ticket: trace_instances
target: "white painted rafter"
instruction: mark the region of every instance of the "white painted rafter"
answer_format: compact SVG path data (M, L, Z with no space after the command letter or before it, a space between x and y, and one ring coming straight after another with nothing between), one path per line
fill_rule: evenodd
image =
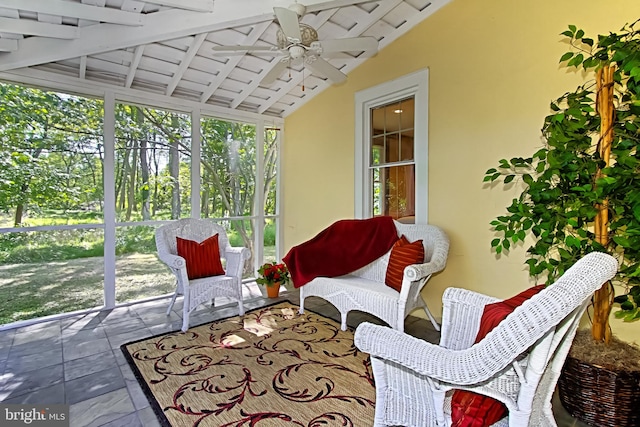
M207 87L207 89L201 96L201 102L207 102L212 95L229 75L242 59L242 55L238 55L229 58L227 62L218 73L211 81ZM267 29L271 23L271 21L267 21L255 25L250 32L243 43L251 45L257 41Z
M143 18L140 14L104 7L100 7L60 0L0 0L0 7L10 8L28 11L81 19L124 25L139 26L143 25Z
M125 83L125 87L127 88L131 87L134 78L145 48L145 45L138 45L135 50L133 59L129 68Z
M201 46L205 39L208 33L203 33L197 35L182 60L177 70L172 78L171 82L168 86L166 91L166 95L170 96L173 92L182 78L189 65Z
M73 26L52 24L26 19L15 19L0 17L0 32L48 37L59 39L74 39L79 37L79 32L78 28Z
M9 52L16 51L18 48L18 41L16 40L8 39L4 38L0 38L0 52Z
M145 0L146 3L150 3L165 6L189 10L195 11L206 12L212 12L214 9L214 0Z

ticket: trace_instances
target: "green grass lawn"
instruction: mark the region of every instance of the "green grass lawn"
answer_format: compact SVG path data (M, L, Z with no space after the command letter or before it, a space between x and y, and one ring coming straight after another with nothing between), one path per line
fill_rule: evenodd
M102 307L104 296L104 258L99 256L65 260L0 264L0 325L13 322L97 307ZM121 303L134 301L170 293L175 290L175 279L166 266L158 260L155 253L131 253L116 257L116 302ZM264 247L265 260L275 260L275 246Z
M91 257L62 261L34 263L6 264L0 267L0 324L103 306L104 288L103 257ZM164 264L160 263L155 255L147 254L130 254L116 258L116 299L118 303L132 301L173 292L175 280Z

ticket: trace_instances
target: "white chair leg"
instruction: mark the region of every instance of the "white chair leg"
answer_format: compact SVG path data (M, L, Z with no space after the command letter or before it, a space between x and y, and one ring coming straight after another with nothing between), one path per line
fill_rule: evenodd
M436 330L436 331L440 331L440 326L428 308L421 296L418 296L420 304L428 317L432 324Z
M347 329L347 312L343 312L342 314L341 312L341 329L342 331L346 331Z
M178 293L179 292L175 291L168 308L166 312L166 315L169 316L176 300Z
M188 307L185 306L183 309L183 317L182 332L186 332L188 330L189 326L189 312Z
M304 291L302 286L300 289L299 296L300 300L299 309L299 314L304 314L304 301L305 297L304 296Z
M239 316L243 316L245 313L244 307L243 304L243 300L241 299L238 300L239 312Z

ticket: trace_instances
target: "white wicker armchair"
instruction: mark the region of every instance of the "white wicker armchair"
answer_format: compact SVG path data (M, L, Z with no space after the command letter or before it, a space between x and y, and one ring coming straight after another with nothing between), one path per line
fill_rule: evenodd
M238 302L240 315L244 314L242 290L241 282L245 260L250 257L250 250L243 247L232 247L229 243L227 235L224 228L207 220L189 218L175 221L156 228L155 238L159 259L167 265L176 277L176 290L167 311L168 316L179 294L184 295L183 308L183 322L182 331L186 331L189 327L189 315L197 306L210 300L214 303L215 297L227 297ZM200 242L218 233L218 242L221 259L226 260L225 275L207 277L189 280L187 274L185 259L177 255L177 237Z
M434 345L389 328L363 322L355 332L355 344L360 350L370 353L376 386L375 426L450 426L450 400L453 389L464 389L489 396L505 403L510 414L495 425L524 426L556 426L551 407L552 395L580 319L594 292L614 276L618 267L617 261L605 253L591 253L581 259L553 284L522 304L478 343L474 344L484 306L498 300L463 289L449 288L444 293L442 331L440 345Z

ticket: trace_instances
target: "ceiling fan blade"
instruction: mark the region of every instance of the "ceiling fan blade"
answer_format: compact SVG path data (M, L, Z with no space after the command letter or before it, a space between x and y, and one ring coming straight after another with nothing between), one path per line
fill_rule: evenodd
M283 32L288 39L294 40L299 43L302 39L299 25L298 16L295 12L289 9L281 7L274 7L274 12L282 29Z
M282 73L287 68L288 64L288 60L285 58L278 60L274 67L268 72L260 83L268 85L274 82Z
M308 57L309 61L304 64L309 67L313 71L315 71L319 74L326 77L331 81L336 84L344 82L347 78L347 76L335 67L325 60L319 57L316 56L312 57ZM311 59L315 57L315 60Z
M311 49L313 49L316 43L320 45L320 51L329 53L334 52L345 52L368 51L377 51L378 47L378 41L373 37L353 37L355 38L333 39L329 39L312 43Z

